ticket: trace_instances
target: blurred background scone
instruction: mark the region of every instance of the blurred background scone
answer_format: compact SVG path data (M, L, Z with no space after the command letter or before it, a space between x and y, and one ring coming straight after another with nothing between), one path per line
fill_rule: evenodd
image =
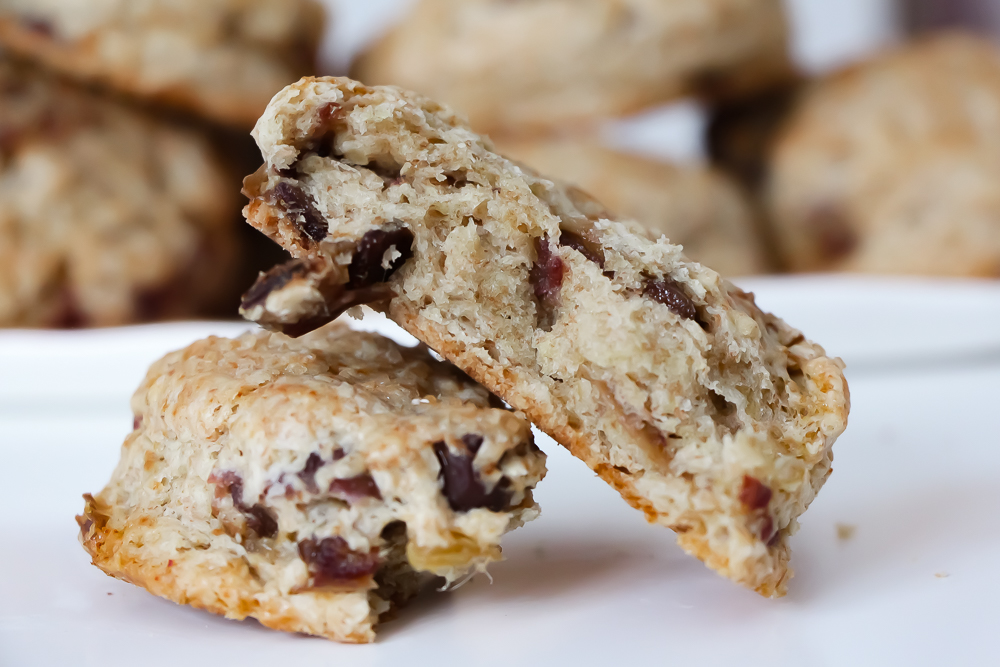
M239 203L228 172L217 162L207 141L197 133L151 119L146 115L58 82L32 68L0 60L0 326L99 326L207 314L232 292L231 277L235 257L236 219Z
M770 149L765 197L775 233L787 266L793 270L832 270L941 275L1000 276L1000 49L986 40L955 33L924 38L811 84L797 99Z
M274 92L303 75L315 73L316 52L325 22L322 4L312 0L0 0L0 48L4 48L0 85L0 326L59 327L103 326L186 317L237 317L238 295L259 273L284 260L284 253L241 221L240 177L261 159L248 132Z
M771 267L758 236L757 221L752 205L739 186L719 171L704 167L675 165L613 150L585 140L550 139L546 140L497 141L499 152L544 174L553 176L584 190L616 215L639 222L654 238L665 234L673 243L683 245L688 256L728 275L737 276L768 272Z
M997 276L1000 185L994 108L1000 95L994 46L972 37L934 37L827 77L830 66L858 60L875 45L948 24L991 30L981 0L877 0L863 6L866 17L885 16L880 28L826 19L863 11L804 0L538 0L386 0L362 6L346 0L0 0L0 45L7 57L30 61L42 74L14 76L6 64L2 80L19 80L3 91L0 256L0 326L81 326L203 315L236 317L235 294L249 286L258 272L285 261L285 253L246 224L237 224L239 176L256 167L260 159L247 131L274 92L304 74L313 74L320 33L328 25L325 55L337 44L339 66L370 82L399 84L450 102L512 157L591 192L610 211L636 220L685 247L692 257L730 276L786 269ZM707 141L715 169L700 164L701 119L683 128L686 149L676 153L657 145L661 113L684 108L700 119L705 106L715 115ZM833 32L869 46L833 58L815 56ZM323 10L336 7L341 20L326 23ZM743 182L736 187L717 167ZM641 109L641 118L620 118Z
M516 133L538 131L608 116L616 116L687 94L732 95L758 87L788 74L787 29L781 0L544 0L533 2L511 2L507 0L422 0L395 27L355 62L351 76L369 84L394 84L447 103L468 116L477 131Z
M79 0L0 0L0 44L12 54L28 57L78 80L100 84L115 90L194 113L216 121L250 129L272 95L287 84L315 70L315 51L323 29L323 9L313 0L108 0L87 2Z

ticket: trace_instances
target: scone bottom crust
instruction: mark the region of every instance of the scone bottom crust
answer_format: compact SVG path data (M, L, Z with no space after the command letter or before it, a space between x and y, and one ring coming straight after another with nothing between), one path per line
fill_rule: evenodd
M690 261L664 237L654 242L635 232L632 224L614 220L584 193L544 178L503 158L450 111L424 98L389 87L368 87L348 79L306 78L276 96L253 132L267 163L244 182L249 222L288 250L295 260L262 276L243 301L244 317L295 336L359 303L368 302L513 406L594 470L651 521L674 528L682 547L722 574L766 596L783 596L790 574L787 538L831 471L833 443L846 427L850 401L842 364L779 319L759 310L753 299L704 266Z
M545 475L544 456L534 445L527 422L505 409L495 408L495 398L447 363L434 361L423 348L409 350L384 339L335 324L298 341L270 333L247 334L235 340L209 338L156 362L132 402L137 416L112 480L99 495L86 494L84 511L77 519L84 547L102 571L168 599L236 619L254 617L266 626L348 642L373 642L375 625L424 588L455 585L501 558L500 536L538 515L531 489Z

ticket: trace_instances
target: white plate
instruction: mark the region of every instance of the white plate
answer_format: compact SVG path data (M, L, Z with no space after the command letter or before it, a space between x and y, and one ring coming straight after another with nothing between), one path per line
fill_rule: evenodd
M796 575L784 600L761 599L714 574L676 548L671 531L649 524L577 461L544 437L538 440L549 455L550 474L537 490L543 516L504 540L505 561L492 568L493 585L484 576L451 593L429 596L383 627L376 645L350 646L266 630L254 622L234 622L167 602L94 569L78 542L73 517L82 508L81 493L99 490L107 480L132 421L127 400L149 361L206 333L233 334L247 327L237 323L195 323L76 333L0 332L0 665L268 665L559 665L657 664L742 665L995 665L996 630L1000 627L1000 457L996 421L1000 359L979 354L1000 347L1000 293L988 284L875 281L867 286L848 278L752 280L760 303L774 308L833 350L858 359L858 372L848 371L854 406L848 431L837 444L835 472L792 540ZM891 353L896 340L903 364L869 364ZM837 539L838 523L856 527L853 539ZM371 319L368 326L389 330L389 325Z

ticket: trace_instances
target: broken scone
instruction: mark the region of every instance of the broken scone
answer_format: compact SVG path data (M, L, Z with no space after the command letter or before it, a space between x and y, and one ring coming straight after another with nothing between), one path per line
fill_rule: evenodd
M545 473L544 455L534 446L528 423L508 410L489 406L497 400L448 363L435 361L424 348L405 349L387 339L334 324L297 341L268 332L248 333L236 339L208 338L156 361L132 401L136 426L123 445L120 462L105 490L87 500L84 514L78 518L84 546L100 569L160 596L234 618L254 617L268 627L352 642L372 642L377 619L430 583L454 583L499 559L501 535L538 515L531 491Z
M359 302L373 302L397 322L510 403L586 463L650 519L675 529L681 545L719 572L765 595L781 595L790 577L788 538L831 470L831 447L846 425L849 402L842 364L779 319L757 309L753 299L704 266L690 261L664 238L654 241L611 219L582 192L558 185L504 159L446 108L391 87L367 87L348 79L309 78L275 96L254 132L267 164L245 182L250 222L288 249L297 259L261 278L244 302L244 314L273 328L301 334Z

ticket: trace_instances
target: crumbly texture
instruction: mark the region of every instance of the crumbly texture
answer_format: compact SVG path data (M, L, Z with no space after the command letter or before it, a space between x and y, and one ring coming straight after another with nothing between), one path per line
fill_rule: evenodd
M132 400L136 427L123 444L120 461L106 489L87 499L84 514L78 517L84 546L100 569L162 597L237 619L252 616L268 627L349 642L372 642L377 620L427 585L456 583L500 558L500 536L538 514L530 492L544 474L544 455L535 448L527 422L508 410L490 407L494 397L451 365L434 360L425 348L403 348L387 339L334 324L299 340L265 332L250 332L236 339L208 338L156 361Z
M0 326L69 327L114 325L207 313L235 291L229 277L235 260L239 201L230 187L231 171L218 162L208 141L197 133L171 125L65 85L34 70L0 60Z
M721 97L745 93L789 72L786 21L780 0L547 0L514 3L507 0L422 0L399 24L358 59L351 76L369 84L391 84L411 89L451 105L469 117L474 128L482 132L526 132L555 128L603 117L619 115L690 93Z
M909 44L812 84L801 96L771 151L766 197L770 214L787 263L793 269L1000 277L1000 103L1000 50L989 41L961 34L946 34Z
M701 167L683 167L615 151L590 142L568 139L497 141L497 150L506 157L522 162L538 172L580 188L593 196L617 216L639 222L654 239L664 234L673 244L682 246L686 255L729 276L740 276L767 272L771 268L758 236L758 227L754 208L740 186L718 171ZM610 214L602 212L599 217L610 218Z
M63 74L243 128L250 128L276 92L302 75L314 73L316 48L323 28L323 8L313 0L104 0L98 3L75 0L0 0L0 43L8 52L35 60Z
M831 446L846 425L849 401L841 364L779 319L756 309L753 299L701 264L691 262L664 238L653 241L626 225L597 215L593 200L509 162L449 111L424 98L392 88L367 87L348 79L304 79L276 96L254 131L267 164L245 181L248 220L299 258L289 280L262 279L246 305L246 313L279 329L321 320L357 299L376 299L394 320L506 400L582 460L651 520L675 529L681 546L721 573L767 596L782 594L790 574L788 538L831 470Z

